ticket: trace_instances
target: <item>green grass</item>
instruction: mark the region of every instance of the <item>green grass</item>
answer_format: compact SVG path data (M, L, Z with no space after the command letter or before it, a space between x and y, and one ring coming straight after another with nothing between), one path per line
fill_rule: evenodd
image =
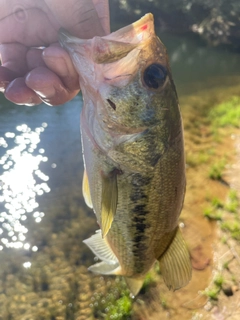
M225 209L230 212L235 213L237 212L238 204L238 202L230 202L225 205Z
M210 298L212 300L218 300L218 296L222 288L224 282L224 278L223 277L220 273L215 276L213 283L210 287L203 291L203 294Z
M228 196L231 201L238 201L237 191L233 189L231 189Z
M204 209L204 216L210 220L220 220L221 222L222 218L222 213L219 211L218 211L211 207Z
M218 288L222 288L223 282L224 284L224 279L222 275L220 274L219 274L215 277L214 282L214 283Z
M214 127L222 127L231 126L239 128L240 126L240 97L234 96L233 98L218 105L210 110L209 114L209 118L212 123Z
M153 276L151 272L149 272L146 276L144 280L144 282L140 292L142 293L146 292L153 283L155 283Z
M224 206L224 205L219 198L215 197L211 200L212 207L213 206L215 208L223 208Z
M217 220L221 221L220 225L222 230L226 232L230 233L231 237L237 240L240 240L240 219L238 214L239 202L239 201L236 190L231 189L230 190L227 197L226 203L223 203L220 199L216 197L206 199L209 201L209 207L205 208L203 212L204 216L210 220ZM228 220L224 217L228 214L226 213L233 213L232 217L231 215L231 220Z
M201 151L197 153L189 153L187 154L186 163L191 167L195 167L201 164L207 163L208 162L210 158L210 154L209 152Z
M130 296L130 292L125 282L122 278L118 278L113 285L110 286L108 292L104 294L100 294L97 300L97 304L93 303L94 311L94 315L96 319L115 320L130 320L133 300Z
M225 209L228 211L232 213L237 213L237 210L239 206L239 201L236 190L231 189L229 192L228 197L227 204L226 202Z
M231 237L237 240L240 240L240 222L235 219L234 221L226 221L222 222L221 226L222 230L229 232L231 235Z
M222 213L221 209L225 206L224 205L219 198L215 197L210 200L210 205L209 207L204 209L204 216L210 220L222 220Z
M210 289L208 288L202 293L211 299L214 300L218 300L218 296L220 292L221 289L217 286L214 286L214 287Z
M126 296L123 296L117 300L113 308L111 308L111 310L109 314L106 318L107 319L127 319L130 315L132 303L130 298Z
M221 160L215 163L210 167L209 174L209 178L213 180L222 180L223 173L226 163L225 159L223 160Z
M224 279L222 275L222 274L218 273L215 277L212 285L203 292L206 296L213 300L218 300L218 296L222 288L223 282L224 284Z

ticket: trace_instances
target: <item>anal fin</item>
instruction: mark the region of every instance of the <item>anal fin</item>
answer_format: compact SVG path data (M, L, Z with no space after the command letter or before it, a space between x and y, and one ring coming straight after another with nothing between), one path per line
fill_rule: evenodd
M101 217L101 224L102 236L105 237L110 229L116 213L118 196L117 183L117 173L113 171L106 176L104 174L102 177L102 196Z
M178 227L178 229L175 236L170 245L166 251L159 259L160 269L165 283L169 289L174 291L188 284L191 279L192 273L192 268L189 253L181 232Z
M89 208L93 208L90 192L89 183L87 175L86 170L84 170L82 186L83 197L84 197L85 202Z

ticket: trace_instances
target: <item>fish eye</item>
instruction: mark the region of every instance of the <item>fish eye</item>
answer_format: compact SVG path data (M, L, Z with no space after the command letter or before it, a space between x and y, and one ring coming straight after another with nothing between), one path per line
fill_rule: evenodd
M152 89L157 89L160 87L162 87L165 82L167 75L167 71L165 67L159 64L155 63L150 65L145 69L143 76L143 79L146 86Z

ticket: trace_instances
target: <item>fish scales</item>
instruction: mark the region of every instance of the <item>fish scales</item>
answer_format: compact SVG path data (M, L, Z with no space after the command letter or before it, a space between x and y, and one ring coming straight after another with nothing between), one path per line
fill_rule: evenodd
M152 260L154 262L157 255L159 258L166 248L166 242L161 244L162 237L170 233L177 225L177 218L180 213L178 209L182 207L182 197L176 202L175 198L178 198L178 191L185 187L184 181L178 184L172 183L173 179L166 178L176 175L184 164L183 154L177 151L169 151L159 160L151 177L144 177L144 175L138 174L131 176L131 184L133 187L130 193L130 198L135 196L138 192L140 195L139 199L134 201L130 204L123 201L119 201L123 206L119 205L117 213L115 217L115 222L109 232L107 238L115 240L119 238L119 229L125 242L125 245L118 243L113 243L113 247L127 248L127 250L121 252L122 264L126 269L125 271L127 276L132 276L135 272L140 275L146 273L149 269L149 264ZM120 191L119 198L126 199L126 193L122 194ZM127 211L129 213L124 220L120 217ZM172 152L170 166L168 152ZM141 262L142 271L139 271L138 264ZM163 219L167 213L171 219ZM124 175L119 179L126 181ZM159 190L159 193L154 192L154 189ZM161 224L157 224L156 221L162 221ZM159 184L165 188L158 188ZM168 171L166 176L166 168L169 168ZM121 190L126 190L123 188L118 187ZM134 255L134 257L131 256L131 251ZM118 184L121 185L121 180ZM166 161L168 162L166 167ZM136 221L141 223L140 225Z
M191 277L191 265L188 251L178 226L178 221L183 205L185 190L185 166L182 123L176 90L173 81L165 47L155 34L152 14L147 14L138 21L107 36L84 40L73 37L65 31L61 31L59 37L61 44L69 53L78 72L84 103L81 118L81 130L84 164L83 194L87 204L94 210L100 229L92 236L84 241L101 261L88 269L96 273L123 275L133 295L137 294L141 288L146 274L157 260L159 263L163 278L169 289L176 290L187 284Z

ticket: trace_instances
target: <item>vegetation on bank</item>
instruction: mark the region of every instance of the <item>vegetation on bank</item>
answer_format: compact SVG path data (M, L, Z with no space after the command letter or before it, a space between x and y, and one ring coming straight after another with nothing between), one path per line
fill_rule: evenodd
M240 128L240 97L236 96L235 96L231 98L231 99L219 104L210 110L209 114L209 118L214 128L219 128L229 126Z
M210 206L204 210L204 215L208 218L214 220L223 220L224 212L233 213L234 222L230 221L226 221L221 223L221 227L222 229L230 232L233 237L240 240L240 223L239 216L237 211L239 207L239 201L238 196L236 190L230 189L225 203L216 197L209 200ZM212 131L216 133L217 129L219 134L221 135L220 128L225 127L231 127L240 128L240 97L235 96L231 98L231 99L221 103L212 108L209 112L208 117ZM219 181L224 182L223 174L227 163L227 157L225 154L224 158L218 160L218 162L215 162L210 165L209 174L209 178L215 180Z
M226 187L229 189L225 199L221 199L217 197L209 197L207 200L209 205L204 210L204 216L210 220L217 221L221 231L221 237L222 243L227 245L229 247L229 241L239 245L240 239L240 217L239 213L240 205L240 200L237 191L229 187L224 178L224 172L226 168L227 161L231 154L228 155L214 163L210 166L209 173L209 178L221 182L226 183ZM213 107L210 111L208 117L213 132L218 135L218 137L222 135L222 128L225 127L240 128L240 97L234 96L232 98ZM222 292L227 296L233 295L233 289L235 281L233 277L229 278L230 271L229 264L234 258L234 256L229 261L225 262L220 266L210 285L203 293L205 295L212 301L217 301ZM223 271L228 269L228 273Z

